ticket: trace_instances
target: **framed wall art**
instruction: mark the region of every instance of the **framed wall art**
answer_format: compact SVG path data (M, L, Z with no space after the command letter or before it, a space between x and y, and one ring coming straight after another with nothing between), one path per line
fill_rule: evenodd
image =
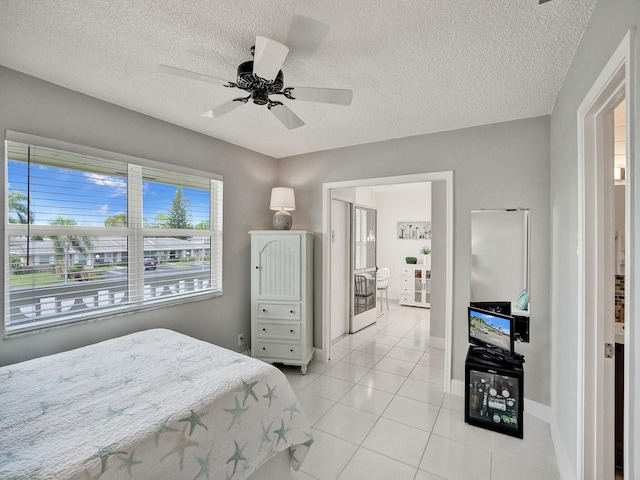
M424 240L432 238L432 230L431 221L406 221L397 223L397 238L403 240Z

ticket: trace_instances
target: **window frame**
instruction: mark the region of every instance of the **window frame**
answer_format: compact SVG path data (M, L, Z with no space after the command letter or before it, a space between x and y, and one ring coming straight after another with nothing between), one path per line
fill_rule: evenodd
M3 298L4 338L27 332L41 331L60 326L80 323L134 313L143 310L166 307L223 295L222 249L223 231L223 193L224 183L221 175L172 164L165 163L8 130L5 132L3 169L5 192L1 200L4 206L3 235L5 247L5 260L1 267L4 280ZM125 237L127 245L127 278L128 302L123 305L100 308L95 311L87 310L64 315L57 315L52 319L35 319L34 321L10 325L10 277L11 273L8 238L18 236L50 236L75 234L86 236L105 237ZM9 191L8 165L9 159L8 145L10 141L70 152L122 163L127 173L127 226L66 226L9 223L8 199ZM204 291L190 292L161 298L145 299L144 240L149 237L174 237L209 237L210 263L209 285ZM143 226L143 172L146 168L158 170L171 174L198 177L201 181L209 183L209 229L193 229L150 228Z

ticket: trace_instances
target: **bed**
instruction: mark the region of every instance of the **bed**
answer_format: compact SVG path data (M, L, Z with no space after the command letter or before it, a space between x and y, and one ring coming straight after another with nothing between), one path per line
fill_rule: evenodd
M290 465L297 470L313 441L310 426L284 375L275 367L244 355L165 329L151 329L58 354L0 368L0 478L6 480L101 479L203 479L288 478ZM280 468L278 473L260 474Z

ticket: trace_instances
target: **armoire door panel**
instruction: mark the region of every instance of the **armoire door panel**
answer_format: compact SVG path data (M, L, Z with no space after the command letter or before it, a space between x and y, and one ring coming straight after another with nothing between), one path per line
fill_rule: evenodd
M300 237L285 237L283 238L264 238L259 251L259 284L258 296L265 298L277 298L285 300L300 300Z

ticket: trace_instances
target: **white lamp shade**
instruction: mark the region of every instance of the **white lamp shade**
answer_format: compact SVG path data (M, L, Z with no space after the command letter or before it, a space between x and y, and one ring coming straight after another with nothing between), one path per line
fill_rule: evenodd
M271 210L280 210L291 211L295 210L295 199L294 192L293 188L283 187L274 187L272 189L270 207Z

